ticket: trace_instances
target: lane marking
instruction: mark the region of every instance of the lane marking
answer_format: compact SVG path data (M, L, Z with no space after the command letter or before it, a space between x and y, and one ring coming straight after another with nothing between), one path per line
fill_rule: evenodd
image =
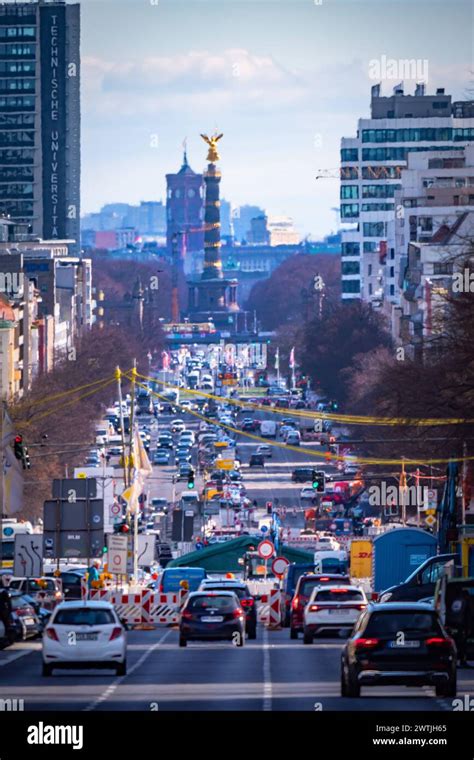
M263 711L271 711L272 707L272 683L271 678L270 655L270 649L268 631L266 627L264 627L263 632L263 707Z
M86 706L82 711L92 711L100 704L107 700L116 690L126 678L134 673L143 663L171 634L171 630L169 630L151 647L150 647L128 671L126 675L117 677L102 694Z
M23 657L41 649L41 645L39 644L35 647L30 647L22 649L19 651L12 650L14 651L10 654L10 652L4 660L3 657L0 661L0 668L7 665L22 657Z

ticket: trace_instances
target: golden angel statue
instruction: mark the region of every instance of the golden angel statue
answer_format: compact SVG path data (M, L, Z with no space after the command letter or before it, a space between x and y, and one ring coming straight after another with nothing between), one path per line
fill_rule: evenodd
M201 134L202 139L210 146L208 151L207 160L213 163L220 159L216 146L217 142L223 137L223 133L217 135L215 134L210 137L204 134Z

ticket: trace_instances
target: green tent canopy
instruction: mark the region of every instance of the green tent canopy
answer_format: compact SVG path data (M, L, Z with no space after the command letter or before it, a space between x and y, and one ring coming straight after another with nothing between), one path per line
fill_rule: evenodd
M167 567L201 567L212 573L242 572L243 568L237 561L252 547L256 549L263 537L246 535L238 538L215 544L206 547L186 554L169 562ZM280 554L291 562L306 563L312 563L314 557L313 553L287 546L283 544Z

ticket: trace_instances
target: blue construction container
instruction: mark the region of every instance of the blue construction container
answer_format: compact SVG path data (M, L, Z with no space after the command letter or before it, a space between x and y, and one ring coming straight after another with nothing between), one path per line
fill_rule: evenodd
M427 559L437 554L437 542L436 537L419 528L398 528L388 531L376 537L373 541L373 590L379 592L404 581L418 567Z

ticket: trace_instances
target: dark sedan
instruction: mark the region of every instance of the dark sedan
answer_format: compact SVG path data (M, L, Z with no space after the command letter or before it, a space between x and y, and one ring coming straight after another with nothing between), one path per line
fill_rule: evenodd
M436 611L421 603L400 603L371 604L360 616L343 650L341 662L341 697L359 697L361 686L377 685L434 686L438 697L455 697L457 692L456 667L456 648L454 642L446 633Z
M243 647L245 642L245 614L235 593L228 591L220 591L218 592L195 592L190 594L181 614L179 630L179 646L184 648L189 640L231 640L236 646Z

